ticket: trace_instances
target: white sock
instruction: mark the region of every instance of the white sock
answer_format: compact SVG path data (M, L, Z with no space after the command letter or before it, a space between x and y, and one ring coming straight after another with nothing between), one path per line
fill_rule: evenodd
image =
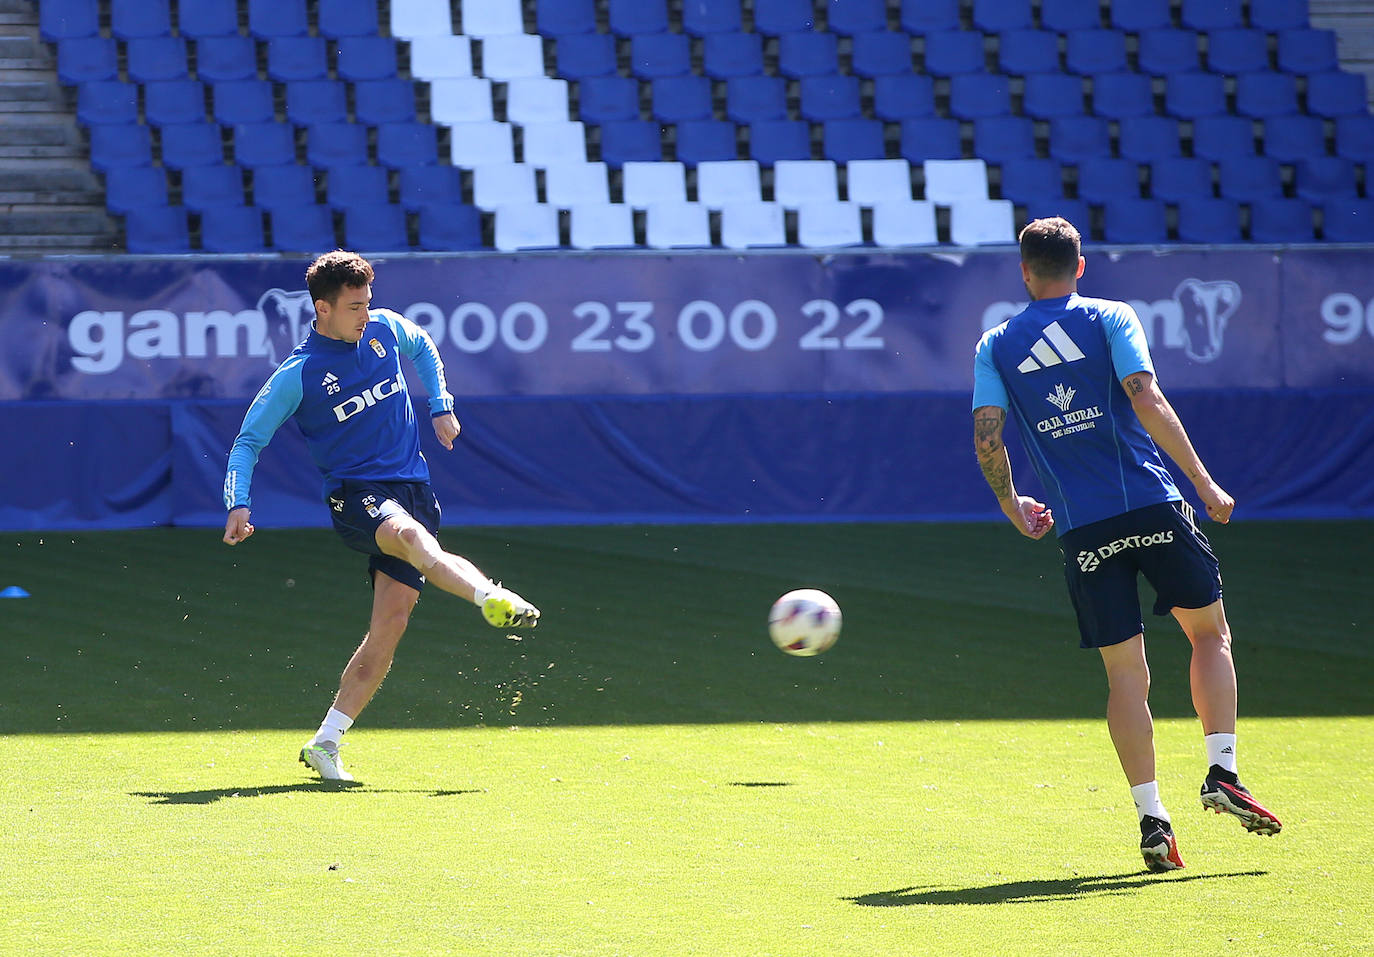
M1140 819L1148 815L1169 823L1171 819L1160 800L1157 781L1151 781L1143 784L1132 786L1130 790Z
M346 731L353 725L354 719L343 713L331 707L312 741L317 744L327 742L337 745Z
M1213 733L1204 736L1204 741L1209 765L1217 765L1233 774L1237 772L1236 749L1236 735L1232 733Z

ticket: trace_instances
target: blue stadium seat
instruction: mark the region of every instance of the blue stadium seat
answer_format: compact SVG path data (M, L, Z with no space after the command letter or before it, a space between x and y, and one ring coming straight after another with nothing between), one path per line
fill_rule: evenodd
M950 81L949 111L952 116L961 119L973 119L981 117L1007 115L1011 113L1009 79L1001 74L979 73L969 73L953 76Z
M979 118L973 121L973 154L991 163L1000 163L1010 159L1029 158L1035 156L1034 122L1022 116L1005 115Z
M810 125L802 121L783 119L766 119L749 124L750 134L749 156L764 166L770 166L780 160L806 160L812 158Z
M1244 156L1224 159L1218 162L1218 174L1219 194L1223 197L1243 202L1282 197L1283 191L1282 175L1278 161L1266 156Z
M1339 157L1319 157L1301 161L1296 164L1295 191L1297 197L1315 203L1327 203L1334 200L1354 199L1357 193L1356 166L1352 161Z
M1180 156L1179 123L1171 117L1151 116L1123 118L1119 123L1118 147L1121 156L1140 162L1148 162Z
M76 116L79 122L86 125L105 124L136 124L138 120L138 86L117 80L103 80L84 83L78 88Z
M910 38L902 32L882 30L855 34L852 38L852 73L864 77L875 77L887 75L906 75L912 72L913 64Z
M114 40L98 36L65 38L58 41L57 76L63 84L72 85L95 81L117 80L119 76L117 47Z
M1297 113L1297 91L1295 79L1292 75L1272 72L1256 72L1236 76L1236 91L1235 110L1238 114L1255 118L1262 118Z
M1242 4L1237 0L1182 0L1180 18L1183 25L1194 30L1203 31L1238 28L1243 26Z
M1067 37L1065 62L1069 71L1081 74L1095 75L1099 74L1118 73L1127 69L1127 60L1125 34L1119 30L1101 29L1072 31Z
M653 122L640 120L610 121L601 125L601 160L609 166L620 167L626 162L638 162L642 161L657 162L663 159L662 147L659 124Z
M812 121L823 121L859 117L861 113L860 104L860 80L853 76L830 75L803 77L800 81L800 117Z
M639 92L639 82L626 77L605 76L583 79L579 85L579 118L586 123L600 123L613 120L639 119L640 115Z
M253 169L282 166L296 162L295 130L287 123L264 122L239 124L234 127L234 160L241 166Z
M1165 205L1157 200L1138 198L1122 198L1103 204L1103 238L1105 242L1117 244L1155 244L1168 242L1167 213Z
M1081 0L1041 0L1041 25L1046 30L1063 33L1079 30L1095 29L1102 25L1100 5L1090 2L1086 3Z
M308 128L306 154L307 163L317 168L325 168L343 165L359 165L368 163L366 128L351 122L314 124Z
M205 103L205 86L199 82L191 80L171 80L151 83L144 85L145 115L148 123L152 125L163 125L173 123L200 122L207 118Z
M1359 199L1323 204L1323 238L1329 242L1352 242L1365 243L1374 242L1374 200L1366 199Z
M279 37L268 41L266 73L269 79L279 82L292 82L327 78L328 72L326 41L321 37Z
M377 36L379 21L377 0L319 0L317 27L320 35L330 39L336 39L347 36Z
M134 208L168 205L168 192L165 174L161 168L145 166L111 168L105 176L106 207L110 212L123 214Z
M201 249L208 253L233 254L257 253L267 251L264 239L262 209L244 206L232 207L221 206L208 208L201 213Z
M1075 163L1090 158L1110 155L1110 133L1108 121L1098 117L1077 115L1056 117L1049 121L1049 154L1062 162Z
M191 251L186 210L179 206L157 206L131 209L125 218L126 248L131 254L177 254Z
M419 248L429 251L460 251L483 249L481 213L473 207L456 201L445 204L425 204L419 211L418 234Z
M822 138L822 157L842 163L854 160L883 159L887 157L882 121L863 118L832 119L823 123Z
M1335 118L1335 155L1361 162L1374 161L1374 116L1366 114L1339 116Z
M391 38L376 36L360 37L344 37L337 41L336 71L339 79L354 82L363 80L392 78L398 74L395 43Z
M783 76L798 78L805 76L834 74L838 72L837 37L833 34L808 32L783 34L779 38L779 49L778 72Z
M139 83L183 79L188 77L186 41L181 37L161 36L134 38L126 42L126 66L129 79Z
M1213 196L1212 175L1212 163L1199 158L1171 157L1157 160L1150 164L1150 194L1153 198L1169 203L1174 203L1184 198Z
M900 19L902 28L909 33L919 35L938 32L959 30L960 24L959 0L902 0Z
M262 39L305 36L308 32L308 23L305 0L248 0L249 32L252 36Z
M1254 155L1256 151L1254 125L1250 118L1238 116L1211 117L1207 122L1193 125L1192 151L1195 156L1214 161L1234 156Z
M224 125L235 125L241 123L272 122L275 117L274 95L272 85L269 81L254 79L223 81L213 84L214 114L216 121Z
M703 40L703 70L708 75L719 79L762 74L764 67L761 36L754 33L709 33Z
M1304 201L1287 198L1279 198L1254 201L1250 203L1250 240L1257 243L1305 243L1314 241L1312 206Z
M886 0L830 0L827 6L829 29L833 32L849 36L861 33L886 30Z
M416 116L414 84L410 81L399 79L361 81L354 84L355 102L355 116L357 122L373 126L384 123L396 123L412 121Z
M1033 74L1026 77L1023 110L1028 115L1041 119L1081 115L1084 109L1083 82L1077 75L1055 74Z
M688 0L682 6L682 29L686 32L698 37L727 36L738 36L740 32L740 6L737 0Z
M179 2L178 7L179 35L198 40L210 37L226 37L238 34L238 3L196 2Z
M316 197L315 172L308 167L297 165L293 162L286 165L271 167L265 166L253 170L253 201L256 206L268 209L297 206L303 203L314 204Z
M1035 219L1057 216L1066 219L1078 228L1084 240L1096 240L1102 238L1098 235L1093 235L1092 227L1093 217L1089 205L1081 201L1053 196L1028 198L1024 203L1025 217L1017 222L1023 224Z
M1078 194L1081 199L1095 205L1121 199L1140 197L1140 185L1139 166L1133 161L1119 158L1099 157L1080 161L1077 167L1078 175Z
M95 170L105 172L119 168L150 166L152 162L151 133L147 126L115 125L92 126L90 130L90 163Z
M298 126L306 126L322 122L342 122L347 120L347 106L345 85L338 81L326 79L293 82L286 85L286 120Z
M663 33L669 29L667 6L665 0L609 0L609 24L611 32L624 36Z
M880 76L874 79L873 112L877 118L892 121L898 121L910 118L935 116L936 111L934 97L934 84L931 77L917 74Z
M389 202L388 172L381 166L357 165L330 167L325 173L326 185L325 200L328 205L336 209L344 209L350 206L362 204L384 204Z
M732 123L707 118L681 121L677 125L676 159L689 167L703 162L739 159L736 137L736 126Z
M224 147L223 138L220 126L207 122L174 124L161 127L161 158L163 166L178 169L196 166L218 165L224 163Z
M1269 58L1266 35L1263 31L1255 29L1231 29L1214 31L1207 35L1206 65L1212 72L1232 75L1263 70L1269 68Z
M1032 13L1030 0L973 0L972 15L973 23L975 27L988 33L998 33L1014 30L1028 29L1032 27Z
M126 40L139 37L171 36L170 8L167 0L111 0L111 34L116 38Z
M1218 74L1196 71L1173 74L1166 78L1165 109L1169 115L1183 119L1195 120L1227 113L1226 91L1224 78Z
M900 156L914 163L932 159L963 159L960 129L957 120L938 117L918 117L900 121Z
M760 120L783 119L787 116L785 81L778 77L768 76L749 76L729 79L726 84L726 116L739 123L750 124Z
M811 0L755 0L754 7L755 31L767 35L776 35L813 29L815 25Z
M1284 163L1289 163L1308 158L1327 155L1325 132L1322 119L1314 116L1294 115L1269 118L1263 122L1264 155Z
M1110 21L1114 27L1129 32L1138 33L1148 30L1169 27L1172 22L1170 7L1170 0L1114 0L1110 5Z
M450 165L434 165L401 168L398 177L400 205L409 210L417 211L431 205L448 205L462 202L461 173L457 168Z
M256 48L253 40L247 36L232 35L207 37L197 42L197 77L203 82L215 82L257 78Z
M1335 71L1307 76L1306 104L1309 112L1320 116L1333 118L1348 115L1362 115L1368 113L1366 80L1363 74Z
M245 203L244 187L242 172L236 165L221 165L190 167L182 171L181 178L182 205L193 211L200 212L217 207L242 207Z
M1277 64L1281 71L1304 75L1330 71L1339 69L1335 32L1323 29L1296 29L1283 31L1278 34Z
M99 0L44 0L38 7L40 33L43 39L50 41L61 41L70 39L96 37L99 31Z
M1309 23L1308 0L1250 0L1250 22L1253 27L1270 32L1286 29L1306 27Z
M1026 158L1002 161L1000 172L1000 191L1002 197L1020 205L1037 198L1057 198L1063 195L1061 167L1056 161L1044 158Z
M1197 71L1200 67L1197 34L1191 31L1168 28L1146 30L1140 33L1137 61L1140 71L1159 76L1168 76L1175 73Z
M537 32L545 36L560 38L572 34L588 34L596 31L596 12L594 0L536 0L536 20Z
M1094 113L1111 120L1154 114L1154 97L1150 78L1146 75L1134 72L1102 73L1092 78L1092 100Z
M1024 29L1008 31L998 36L998 63L1003 73L1017 75L1054 72L1060 69L1058 42L1058 34L1045 30Z
M1177 205L1177 233L1180 243L1238 243L1242 241L1239 204L1229 199L1208 197L1180 201Z
M432 124L415 121L380 124L377 128L377 160L380 165L393 169L398 169L439 163L437 129Z
M674 123L685 120L710 118L712 114L712 96L711 81L704 76L686 75L658 78L652 81L651 110L653 116L664 123Z
M688 38L683 34L663 33L635 35L631 40L631 71L634 75L648 79L667 76L685 75L691 72L690 48Z
M293 206L278 206L269 211L273 238L272 247L276 250L309 253L316 253L329 250L337 247L332 212L328 207L315 204L301 204Z
M589 77L615 75L617 66L615 44L615 39L612 34L589 33L563 36L557 39L556 58L559 75L569 79L577 80Z
M986 59L982 34L975 31L950 30L930 33L924 38L924 72L937 76L950 76L961 73L978 72L985 69Z

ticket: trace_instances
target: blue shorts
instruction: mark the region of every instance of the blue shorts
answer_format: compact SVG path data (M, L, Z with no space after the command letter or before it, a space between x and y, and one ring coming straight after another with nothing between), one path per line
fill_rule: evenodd
M375 584L375 573L380 572L419 591L424 585L425 577L418 569L402 559L382 553L375 540L376 530L389 516L408 513L432 534L437 534L441 517L441 509L431 486L423 482L397 482L346 480L327 497L334 528L348 547L370 556L369 571Z
M1222 597L1222 584L1217 560L1206 537L1198 529L1192 508L1186 502L1169 502L1142 508L1071 530L1060 537L1067 585L1078 623L1082 648L1106 647L1127 640L1144 631L1136 575L1142 572L1156 592L1154 615L1167 615L1173 607L1193 609L1206 607Z

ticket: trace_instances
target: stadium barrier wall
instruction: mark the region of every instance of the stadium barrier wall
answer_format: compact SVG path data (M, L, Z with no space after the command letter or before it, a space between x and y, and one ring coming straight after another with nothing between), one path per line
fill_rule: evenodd
M448 524L845 520L961 520L1000 518L972 455L969 407L973 348L982 332L1018 311L1026 298L1014 249L968 253L563 254L375 257L374 304L402 311L427 329L439 345L464 429L454 452L444 451L424 429L424 447ZM251 398L313 318L300 259L120 257L0 262L0 449L0 526L9 530L223 524L220 489L227 451ZM1132 301L1145 324L1160 378L1212 471L1239 500L1239 517L1369 517L1374 508L1374 250L1090 250L1082 293ZM319 479L296 428L288 423L265 452L254 479L254 515L264 527L327 525ZM1016 455L1020 484L1033 487L1028 465Z

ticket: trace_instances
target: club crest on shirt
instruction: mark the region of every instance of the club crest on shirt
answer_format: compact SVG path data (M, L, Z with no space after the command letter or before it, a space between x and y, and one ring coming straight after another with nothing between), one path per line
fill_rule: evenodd
M386 354L385 347L375 338L369 339L369 344L379 358L384 358Z

